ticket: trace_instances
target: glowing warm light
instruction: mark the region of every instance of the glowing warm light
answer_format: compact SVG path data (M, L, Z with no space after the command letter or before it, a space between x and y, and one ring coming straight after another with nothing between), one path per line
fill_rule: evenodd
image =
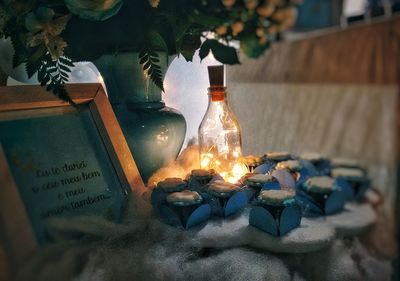
M218 156L210 153L201 154L201 169L213 169L223 177L225 181L232 183L237 183L241 177L248 173L248 169L246 165L234 159L227 160L227 154Z
M186 175L190 174L193 169L198 169L200 165L204 169L214 169L223 177L225 181L232 183L237 183L243 175L244 176L248 171L247 166L241 162L238 161L238 159L229 161L218 158L216 154L209 152L201 154L201 158L199 160L199 146L194 145L185 149L180 155L176 161L170 163L166 166L156 171L147 182L147 187L154 188L158 182L170 177L186 178ZM217 168L217 163L219 164Z
M176 161L170 163L166 166L161 168L154 173L150 178L147 183L147 187L154 188L157 184L157 183L167 178L176 177L184 179L193 169L198 169L200 164L199 159L199 146L193 145L183 150Z
M220 154L225 154L229 152L229 150L230 150L228 145L222 145L224 146L220 146L219 150L220 148Z
M156 135L156 140L157 138L158 143L165 143L167 142L169 138L168 133L168 129L166 129L166 130Z
M238 161L241 154L241 137L240 126L236 117L230 108L226 99L227 95L226 87L223 86L224 74L224 68L220 66L209 67L210 87L208 90L209 102L207 110L198 129L201 165L201 169L213 169L223 177L225 181L236 184L242 176L247 173L247 168ZM210 153L214 157L209 157Z
M184 168L176 163L172 163L167 166L160 169L154 174L152 175L148 181L147 185L152 188L156 186L158 182L159 182L166 179L167 178L174 177L181 178L185 178L185 177L187 173Z
M206 154L202 154L201 157L200 164L201 168L206 168L210 167L213 157L214 157L212 153L204 153Z
M232 156L235 158L239 158L241 155L241 151L240 147L236 147L232 153Z
M232 170L232 174L235 176L241 176L245 175L242 173L247 173L247 168L244 164L240 163L236 163L236 165L235 163Z
M244 164L240 163L235 163L233 166L232 170L225 179L227 181L231 183L237 183L243 175L244 176L247 172L248 174L248 170L247 168Z

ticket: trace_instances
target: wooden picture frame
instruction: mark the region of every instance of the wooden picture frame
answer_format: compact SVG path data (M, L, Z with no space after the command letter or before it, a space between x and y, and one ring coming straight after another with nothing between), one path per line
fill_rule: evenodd
M75 105L87 105L101 138L111 163L123 188L131 191L137 196L141 196L145 187L138 170L105 92L100 84L73 84L65 86ZM4 150L0 142L0 219L3 229L1 233L6 242L4 246L11 257L12 265L17 268L22 262L38 245L28 214L20 195ZM41 87L29 85L25 86L0 87L0 114L29 114L33 110L45 110L61 108L75 108L70 104L61 100Z

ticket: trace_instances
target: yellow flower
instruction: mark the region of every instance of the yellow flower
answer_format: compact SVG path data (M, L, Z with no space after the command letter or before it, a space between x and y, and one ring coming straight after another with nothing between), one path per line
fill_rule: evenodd
M215 31L218 35L223 35L227 33L227 27L225 26L220 26L216 28Z
M276 34L278 31L278 27L276 25L272 25L268 27L267 30L269 34Z
M157 8L160 2L160 0L148 0L150 4L153 8Z
M279 30L282 31L287 29L295 24L297 17L297 11L295 8L291 7L286 7L288 8L281 9L276 12L272 17L275 20L280 22Z
M257 7L258 3L258 0L245 0L245 5L248 10L253 10Z
M265 32L264 28L260 27L259 26L256 30L256 34L258 37L262 37L265 36Z
M240 32L242 32L244 28L244 24L242 22L238 21L234 23L233 22L231 29L232 27L232 34L233 36L237 36Z
M275 9L275 6L271 4L265 4L257 8L257 12L260 16L264 17L268 17L271 16Z
M264 35L265 36L262 36L259 40L259 44L264 45L266 45L268 42L268 37Z
M235 0L222 0L223 5L228 8L232 7L235 3L237 1Z
M293 9L295 13L295 9L290 7L286 7L288 8L282 8L276 11L272 17L275 20L279 21L283 21L288 17L292 16L293 14Z

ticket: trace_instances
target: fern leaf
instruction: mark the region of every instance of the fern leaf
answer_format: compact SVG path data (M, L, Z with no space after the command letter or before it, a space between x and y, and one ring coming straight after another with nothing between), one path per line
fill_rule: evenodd
M59 66L60 69L65 72L70 73L71 71L71 69L67 66L63 64L60 63Z
M160 62L158 54L154 51L153 50L144 48L139 54L139 60L142 66L143 71L146 71L150 78L153 83L164 92L163 78L163 74L161 70L161 67L157 64Z
M69 77L68 73L71 72L70 67L73 64L71 60L65 57L60 58L59 60L53 61L50 56L51 55L47 54L42 61L40 66L38 70L38 79L42 87L46 87L47 91L52 91L54 95L58 96L61 99L70 103L74 105L74 103L70 97L65 87L65 83L67 82Z
M149 56L147 55L142 56L144 57L140 57L140 61L139 62L141 65L145 63L147 60L148 62Z
M68 67L73 67L75 66L73 62L70 58L63 56L59 58L59 62Z
M34 62L28 61L25 66L26 72L28 76L28 78L30 78L35 74L37 70L40 65L40 62Z

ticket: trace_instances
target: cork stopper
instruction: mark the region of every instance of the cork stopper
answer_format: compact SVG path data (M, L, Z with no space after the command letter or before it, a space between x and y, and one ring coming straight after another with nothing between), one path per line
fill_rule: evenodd
M225 85L225 66L223 65L217 65L213 66L208 66L209 79L210 85L211 88L216 87L224 87Z

